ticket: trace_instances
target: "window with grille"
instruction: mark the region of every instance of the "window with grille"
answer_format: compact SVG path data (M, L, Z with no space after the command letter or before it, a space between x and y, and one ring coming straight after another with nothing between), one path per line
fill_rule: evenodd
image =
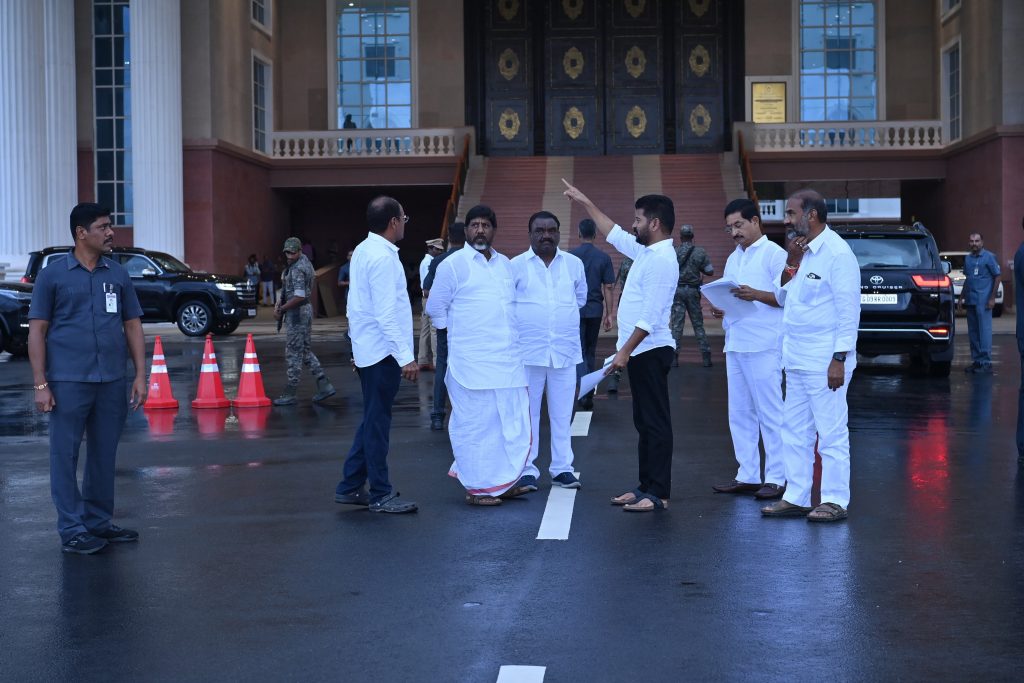
M959 140L962 134L961 115L961 81L960 46L957 42L953 47L949 48L944 54L944 68L946 80L947 102L947 113L949 125L949 141Z
M252 65L253 120L253 146L255 150L268 153L269 110L270 64L254 55Z
M131 130L130 10L129 0L94 0L93 5L94 157L96 202L112 211L111 222L120 226L133 224Z
M799 5L800 115L802 121L876 120L878 116L877 78L877 7L874 1L829 0L825 1L801 0Z
M336 44L337 78L336 122L337 128L412 128L412 111L411 0L379 0L356 3L338 0L336 16Z

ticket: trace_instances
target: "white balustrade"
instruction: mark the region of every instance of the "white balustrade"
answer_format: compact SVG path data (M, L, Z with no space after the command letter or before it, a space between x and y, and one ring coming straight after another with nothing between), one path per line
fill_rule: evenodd
M393 129L346 129L326 131L295 131L271 133L271 157L278 159L329 159L397 157L458 157L461 153L465 135L472 135L473 129L468 127L458 128Z
M754 152L803 152L942 149L943 145L943 122L936 120L917 120L919 121L815 122L777 124L754 124Z

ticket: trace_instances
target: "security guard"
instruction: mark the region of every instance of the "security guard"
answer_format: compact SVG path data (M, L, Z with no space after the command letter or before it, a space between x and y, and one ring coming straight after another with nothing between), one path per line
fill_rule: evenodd
M103 255L111 253L114 235L109 211L93 203L78 204L69 215L74 247L65 258L52 261L37 277L30 309L29 352L34 384L34 404L49 416L51 494L57 511L59 533L64 553L93 554L112 542L136 542L139 533L113 524L115 463L117 447L130 403L133 410L143 403L146 395L145 344L141 321L142 310L128 274L117 262ZM83 433L87 439L87 456L81 490L77 480L77 465ZM126 362L129 351L135 370L130 392L126 392Z
M316 356L311 349L311 329L313 314L310 298L314 284L314 271L311 263L301 250L302 244L298 238L290 237L285 241L283 251L289 264L282 275L282 295L275 308L275 319L285 323L287 335L286 348L287 377L288 382L284 394L273 401L276 406L292 405L296 403L296 392L303 364L308 365L312 374L317 378L317 392L312 399L316 403L335 395L336 391L327 378Z
M714 270L705 249L693 244L694 235L692 225L685 224L680 229L681 244L675 249L679 268L679 278L671 312L670 329L676 344L676 355L672 363L673 367L678 367L678 354L680 349L686 315L689 314L692 327L699 346L704 367L712 367L710 348L704 329L700 289L703 275L714 276Z

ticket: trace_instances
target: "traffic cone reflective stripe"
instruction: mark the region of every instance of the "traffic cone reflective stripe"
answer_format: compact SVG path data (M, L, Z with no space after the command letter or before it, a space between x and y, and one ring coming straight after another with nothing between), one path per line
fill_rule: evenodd
M271 406L271 400L266 396L263 384L252 334L248 334L240 377L239 386L236 398L231 401L231 405L237 408L253 408Z
M177 409L179 404L173 396L163 350L161 338L157 336L155 340L152 364L147 399L143 408L156 409Z
M230 404L224 393L223 387L217 364L211 335L207 335L205 344L197 395L191 404L193 409L214 408L228 408Z

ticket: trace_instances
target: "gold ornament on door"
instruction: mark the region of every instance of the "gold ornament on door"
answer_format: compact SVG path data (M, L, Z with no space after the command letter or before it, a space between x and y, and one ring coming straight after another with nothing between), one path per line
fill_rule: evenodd
M711 0L689 0L689 7L696 17L701 17L708 12L711 4Z
M711 114L702 104L698 104L691 112L689 119L690 130L698 137L702 137L707 134L711 126Z
M625 9L634 19L639 17L644 11L646 3L646 0L624 0Z
M506 48L499 57L499 62L498 66L500 74L507 80L511 81L519 72L520 64L517 54L510 48Z
M510 141L517 137L520 130L521 124L519 116L517 112L510 108L506 108L501 113L498 125L500 133L505 139Z
M577 79L582 73L584 65L584 59L583 55L579 49L574 46L565 52L562 62L564 72L572 79Z
M644 110L635 104L629 111L626 116L626 127L631 136L638 139L646 130L647 120Z
M688 63L691 70L697 77L702 77L709 71L711 64L711 57L709 51L703 45L699 44L692 49L689 58Z
M639 46L633 45L626 54L625 63L627 72L634 78L639 78L645 71L647 59L644 52Z
M583 0L562 0L562 8L567 17L571 20L577 19L582 13L584 3Z
M583 132L585 125L584 113L574 106L565 112L563 119L563 127L566 133L571 139L576 140Z
M498 7L499 13L505 21L512 21L517 16L519 9L519 0L498 0Z

